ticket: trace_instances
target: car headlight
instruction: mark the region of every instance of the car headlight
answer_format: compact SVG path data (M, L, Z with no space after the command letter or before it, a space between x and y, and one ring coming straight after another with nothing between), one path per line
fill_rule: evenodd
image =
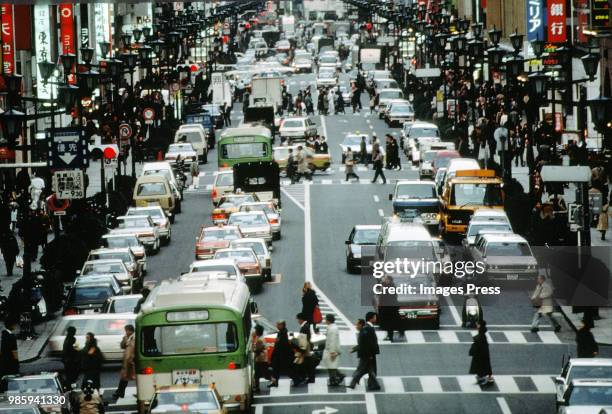
M477 314L477 309L473 307L467 310L469 311L467 313L472 316L478 315Z
M529 270L534 270L536 269L536 265L528 265L527 268Z
M500 267L497 265L489 265L489 268L493 270L496 270Z

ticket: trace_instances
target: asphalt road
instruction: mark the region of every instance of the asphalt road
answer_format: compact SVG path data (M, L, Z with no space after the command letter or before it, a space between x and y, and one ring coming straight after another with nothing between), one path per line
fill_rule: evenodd
M285 378L278 389L267 390L265 386L252 411L257 414L288 413L328 414L339 413L395 414L404 413L554 413L553 377L560 372L561 359L566 352L575 353L574 334L563 320L563 331L556 335L546 323L539 334L529 333L529 326L533 312L526 288L504 292L500 297L484 299L484 315L490 326L492 365L497 384L482 390L469 374L471 331L459 327L458 314L461 305L456 298L445 301L439 331L409 330L405 339L395 343L381 342L381 354L378 359L378 370L383 388L379 393L364 393L363 381L355 391L325 386L326 374L320 369L315 384L291 389ZM283 185L283 239L274 243L272 271L276 278L254 297L261 313L270 320L286 319L291 329L297 329L295 314L301 310L301 286L306 279L314 282L324 313L333 312L339 321L345 351L341 357L341 369L349 375L358 362L349 351L355 337L351 324L372 308L362 300L362 276L349 274L345 270L344 241L355 224L379 224L383 216L391 214L388 195L393 189L393 181L402 178L418 178L418 173L403 160L403 171L387 171L387 185L368 183L374 172L359 166L356 171L362 180L358 183L344 183L339 143L347 132L376 132L380 139L389 131L399 134L399 129L389 130L381 120L367 111L354 115L349 107L345 115L312 116L328 140L333 159L330 171L315 174L312 184ZM201 167L200 189L186 191L183 211L174 222L172 243L150 258L146 280L157 282L178 276L194 260L194 245L201 224L210 224L211 201L208 192L216 166L216 154L210 154L210 163ZM117 402L109 400L118 379L118 365L106 366L102 379L105 399L110 401L109 412L131 412L134 399L130 396ZM61 369L59 361L44 357L23 367L27 373ZM295 95L298 88L314 83L315 77L311 74L294 76L288 79L290 90ZM240 117L240 105L235 105L234 126ZM603 348L603 356L612 354L609 349Z

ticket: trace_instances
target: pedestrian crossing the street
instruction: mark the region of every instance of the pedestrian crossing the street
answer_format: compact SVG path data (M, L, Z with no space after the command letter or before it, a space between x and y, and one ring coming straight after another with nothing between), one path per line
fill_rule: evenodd
M335 323L338 327L339 331L354 335L352 332L354 332L353 328L349 321L341 315L339 313L336 309L329 305L326 298L320 297L323 295L319 295L319 301L318 305L322 315L324 319L326 314L330 314L334 315L335 319ZM325 334L327 330L327 327L324 322L316 326L321 334Z
M387 345L428 344L467 344L473 342L473 337L478 332L467 330L442 330L430 331L412 330L406 331L402 339L397 334L394 338L394 342L384 341L387 332L378 330L376 333L380 344ZM533 333L529 331L513 330L489 330L487 333L488 343L493 344L532 345L537 344L558 345L563 343L553 331L540 330L539 332ZM357 339L355 333L345 332L340 332L340 341L342 346L352 346L357 345Z
M281 378L278 383L278 387L268 388L262 385L260 394L255 395L255 405L280 397L291 397L305 394L311 395L332 395L372 393L383 394L473 394L488 393L511 394L551 394L555 393L554 376L550 375L494 375L495 382L484 386L476 384L475 375L457 375L455 376L381 376L377 378L382 389L371 392L365 389L367 378L362 378L361 382L353 389L341 386L327 386L327 376L318 376L314 383L298 386L291 386L291 379ZM347 376L345 384L349 383L352 369L341 369Z

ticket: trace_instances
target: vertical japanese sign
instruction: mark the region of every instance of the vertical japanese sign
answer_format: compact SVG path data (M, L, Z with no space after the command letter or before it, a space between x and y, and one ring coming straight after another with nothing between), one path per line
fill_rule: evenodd
M89 41L89 4L82 4L78 7L80 7L80 12L79 16L80 24L80 47L86 48L90 48Z
M50 9L48 5L34 5L34 25L36 52L36 62L53 61L52 52ZM41 99L51 99L52 88L57 88L52 83L56 82L55 76L51 76L47 84L44 83L42 75L39 66L36 66L37 80L37 97Z
M15 44L13 16L13 4L1 4L0 7L2 31L1 30L2 50L2 56L3 74L13 74L15 69Z
M526 0L526 16L527 40L529 41L538 40L544 40L544 31L545 21L542 0Z
M62 54L75 54L75 41L74 20L73 5L65 3L59 5L60 25L61 48ZM72 84L76 84L75 72L75 68L73 67L68 75L68 83Z
M565 0L547 0L547 4L548 42L551 43L563 43L567 40L566 21L566 13Z
M112 27L111 17L113 12L113 4L105 3L95 3L94 8L95 26L96 56L98 60L103 59L100 47L100 42L108 42L112 44L112 35L111 31Z

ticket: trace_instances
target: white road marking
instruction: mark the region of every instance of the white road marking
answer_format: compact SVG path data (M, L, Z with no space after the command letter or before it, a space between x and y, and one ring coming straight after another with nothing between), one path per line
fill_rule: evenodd
M326 124L325 115L320 115L321 125L321 127L323 134L321 134L327 138L328 138L327 129Z
M352 331L357 331L353 324L332 302L325 294L322 290L317 288L313 276L312 249L312 235L310 193L310 185L304 185L304 225L305 235L304 239L305 247L305 281L310 282L313 288L317 294L329 307L333 309L337 319L342 321Z
M380 217L384 217L384 211L382 209L378 209L378 213Z
M290 194L284 189L286 188L281 188L281 190L285 196L286 196L292 201L296 204L296 206L300 208L303 212L305 209L305 207L297 200Z
M456 326L461 326L461 318L457 309L452 300L449 296L444 296L444 298L447 303L452 316Z
M435 376L424 376L420 378L422 387L424 393L442 393L443 391L439 378Z
M522 332L518 331L506 331L505 334L510 342L521 343L527 343L527 341Z
M512 414L512 413L504 397L497 397L496 399L502 413L503 414Z
M370 393L366 393L365 395L366 409L367 414L378 414L377 409L375 397L374 395Z
M538 335L542 341L542 342L547 343L561 343L561 342L555 333L551 331L542 331L538 332Z
M519 392L519 389L515 381L510 377L503 376L499 378L495 378L495 383L497 384L498 388L501 393L515 393Z
M380 202L380 200L378 196L376 195L373 196L374 202L376 202L376 203Z

